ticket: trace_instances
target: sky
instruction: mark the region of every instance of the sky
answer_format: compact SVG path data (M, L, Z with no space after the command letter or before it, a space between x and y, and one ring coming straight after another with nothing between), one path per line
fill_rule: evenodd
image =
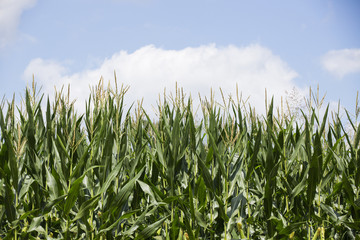
M315 89L319 85L321 95L326 94L326 101L334 105L340 100L341 106L354 113L356 95L360 88L360 0L275 0L271 1L261 0L191 0L176 1L154 0L61 0L0 0L0 95L10 100L15 92L18 100L34 77L44 94L54 97L54 86L71 85L71 97L76 100L77 108L82 111L90 90L102 77L104 81L114 83L115 71L118 83L131 86L125 98L128 105L143 98L145 109L155 105L160 93L174 91L176 82L189 97L208 96L212 88L220 98L220 86L225 96L235 96L237 87L253 106L261 112L264 107L265 91L278 102L294 90L301 96L308 94L309 88Z

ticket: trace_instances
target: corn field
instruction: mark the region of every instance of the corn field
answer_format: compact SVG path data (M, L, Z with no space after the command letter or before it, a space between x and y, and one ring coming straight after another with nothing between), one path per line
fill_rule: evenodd
M0 148L0 239L224 239L360 239L360 126L348 112L344 118L326 108L325 113L320 115L315 103L320 99L308 99L307 109L300 112L299 116L284 114L274 107L273 100L268 104L266 116L258 116L251 107L246 108L243 101L227 101L221 106L212 99L202 101L201 108L195 113L190 98L186 98L177 93L173 99L166 99L157 106L157 119L153 121L141 107L125 106L126 88L110 89L99 85L93 88L86 105L85 113L77 113L67 95L59 91L53 101L44 98L34 86L26 90L22 105L16 106L14 100L2 104L0 114L1 137ZM356 117L360 111L356 105ZM344 125L346 120L350 130Z

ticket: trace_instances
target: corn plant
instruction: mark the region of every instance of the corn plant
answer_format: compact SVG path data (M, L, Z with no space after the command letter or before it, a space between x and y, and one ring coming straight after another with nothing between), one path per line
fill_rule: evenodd
M74 104L63 91L57 92L53 100L44 98L33 83L32 89L26 89L23 104L16 107L14 99L1 105L0 118L1 135L0 148L0 239L7 239L360 239L360 125L356 120L360 110L356 107L355 119L348 111L345 119L327 108L322 116L317 109L321 104L318 98L307 100L308 111L295 114L277 114L273 101L267 106L267 115L260 116L244 101L225 100L221 106L213 98L201 100L201 112L194 112L192 98L187 99L177 90L174 98L164 97L163 103L159 103L156 120L139 105L125 106L126 87L105 88L101 81L90 94L83 113L75 112ZM345 122L349 122L351 133L346 129Z

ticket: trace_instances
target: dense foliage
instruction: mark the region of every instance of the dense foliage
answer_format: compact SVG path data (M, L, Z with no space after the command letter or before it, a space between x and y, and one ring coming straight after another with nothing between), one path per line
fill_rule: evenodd
M275 118L273 103L269 104L267 116L258 118L250 107L247 111L242 102L230 101L221 107L212 100L203 101L202 112L194 114L190 102L178 95L173 101L168 100L159 105L158 118L154 121L139 107L133 112L123 104L125 89L115 90L105 89L100 85L92 92L83 115L76 114L72 103L62 94L57 94L53 103L38 98L35 89L26 91L23 109L12 101L1 107L0 116L1 133L0 152L0 239L220 239L359 239L360 227L360 126L348 116L351 129L348 131L337 114L329 115L327 109L320 119L317 109L311 107L297 116L280 114Z

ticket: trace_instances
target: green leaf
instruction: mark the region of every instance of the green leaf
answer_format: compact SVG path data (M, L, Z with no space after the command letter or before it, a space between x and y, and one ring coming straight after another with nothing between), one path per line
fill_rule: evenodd
M111 184L115 179L118 175L122 166L122 164L123 163L119 162L110 173L107 177L100 190L98 194L102 194L105 193L110 186Z
M293 223L287 226L282 230L278 233L281 235L287 235L287 236L298 229L307 222L296 222L298 223Z
M65 201L65 204L63 214L65 216L69 214L70 210L74 205L79 195L79 191L85 175L83 175L77 179L71 184L70 189L67 195L67 197Z
M127 202L129 197L131 194L136 182L142 174L144 170L144 166L137 174L134 178L131 179L121 188L114 201L115 206L118 208L123 206L125 202Z
M44 206L42 210L42 214L44 215L50 212L53 207L57 205L64 200L67 196L68 195L63 195L49 202Z
M59 197L59 188L57 182L54 177L49 171L48 168L44 168L46 169L46 175L47 179L46 183L48 187L49 191L50 200L53 200Z
M74 219L71 220L74 222L79 219L85 216L90 212L88 211L94 210L95 207L99 200L100 196L99 194L93 197L81 204L80 208L77 214Z
M35 231L42 234L45 234L45 231L43 227L41 226L40 225L42 221L43 217L44 216L38 216L40 217L35 217L33 218L29 227L27 231L28 232L30 233L31 232Z
M139 235L134 239L145 239L150 237L153 236L156 231L160 228L163 223L168 217L169 216L166 216L164 217L150 225L149 225L139 233Z
M146 183L139 180L137 180L137 182L140 186L143 192L149 195L151 199L151 202L155 203L156 202L157 202L156 198L150 186Z
M249 180L254 170L255 164L256 164L257 156L259 152L261 144L261 136L262 138L261 126L260 126L257 132L255 143L255 144L252 155L250 161L247 171L245 179L246 181L250 181Z
M339 219L338 216L338 215L332 207L322 203L320 205L322 210L328 214L333 222L336 223L337 223Z
M5 186L5 194L4 198L5 204L5 210L7 218L9 222L13 222L16 218L16 212L15 207L13 203L14 203L14 199L15 197L11 188L9 185L9 184L6 183Z
M109 226L104 228L102 225L100 228L99 234L104 233L102 232L107 232L113 229L117 226L119 222L125 219L127 219L134 215L135 214L141 210L136 210L129 212L125 214L124 214L114 222L110 225Z

